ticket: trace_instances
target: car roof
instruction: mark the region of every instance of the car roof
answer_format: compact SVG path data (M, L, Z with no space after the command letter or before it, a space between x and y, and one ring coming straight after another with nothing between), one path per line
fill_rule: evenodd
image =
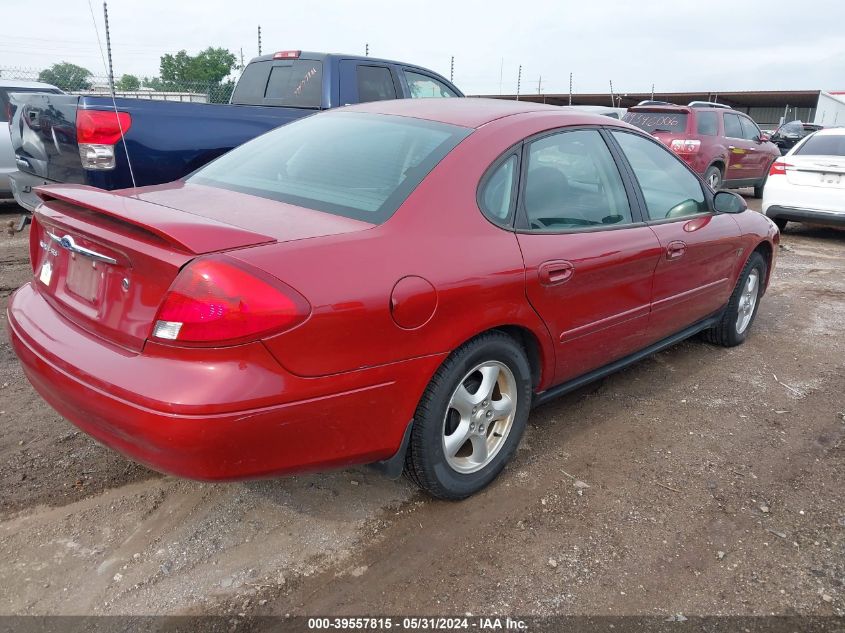
M568 121L562 121L562 125L584 123L618 124L617 120L597 114L590 114L563 106L555 106L531 102L502 99L467 98L429 98L427 99L406 99L378 101L343 107L341 111L371 113L404 116L472 128L476 128L501 118L524 113L556 113Z
M59 90L56 86L41 82L29 81L10 79L0 79L0 87L5 88L25 88L29 89L34 88Z
M296 59L318 61L324 61L331 58L335 58L347 60L364 61L381 64L396 64L402 66L419 70L442 77L439 73L416 64L408 63L397 60L387 59L367 56L333 53L307 51L301 50L297 58L284 58L280 60L275 60L274 55L278 52L282 52L287 49L280 49L271 53L258 56L251 59L249 63L262 61L295 61Z
M825 128L818 130L814 132L814 136L838 136L845 135L845 127L837 127L833 128Z

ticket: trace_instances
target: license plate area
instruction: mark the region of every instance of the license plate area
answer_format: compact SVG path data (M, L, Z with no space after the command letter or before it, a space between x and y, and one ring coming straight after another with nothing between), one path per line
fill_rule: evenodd
M98 303L105 273L105 264L71 253L67 260L67 269L65 281L66 289L69 293L93 305Z
M837 185L841 184L841 174L833 173L821 173L820 176L821 183L827 185Z

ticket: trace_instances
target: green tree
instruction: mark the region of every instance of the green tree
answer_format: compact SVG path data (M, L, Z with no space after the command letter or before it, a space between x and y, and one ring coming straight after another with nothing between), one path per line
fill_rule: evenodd
M231 73L236 64L236 56L229 51L223 48L210 47L193 56L189 55L184 49L174 55L166 54L160 58L160 73L162 81L174 84L192 83L219 84Z
M67 91L77 91L90 89L91 85L90 79L92 74L89 70L74 64L66 62L53 64L50 68L40 71L38 78L39 81L51 84Z
M123 74L115 85L116 90L123 91L137 91L140 87L141 84L139 78L130 74Z

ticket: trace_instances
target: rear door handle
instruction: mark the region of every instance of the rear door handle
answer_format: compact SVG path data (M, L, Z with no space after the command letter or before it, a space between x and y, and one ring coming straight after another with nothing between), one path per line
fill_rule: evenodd
M670 260L674 260L680 258L685 254L687 246L685 242L681 241L673 241L668 244L666 251L666 259Z
M575 270L574 266L571 262L564 260L547 261L540 265L538 272L539 279L541 284L547 286L562 284L570 280L574 274Z

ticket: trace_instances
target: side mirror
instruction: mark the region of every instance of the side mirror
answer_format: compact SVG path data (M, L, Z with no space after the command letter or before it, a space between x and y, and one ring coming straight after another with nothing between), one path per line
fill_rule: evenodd
M758 137L758 142L762 143L767 142L771 140L769 136L770 135L764 134L766 133L761 133Z
M744 212L747 208L747 204L744 198L737 194L729 191L718 191L714 197L714 207L717 213L737 214Z

